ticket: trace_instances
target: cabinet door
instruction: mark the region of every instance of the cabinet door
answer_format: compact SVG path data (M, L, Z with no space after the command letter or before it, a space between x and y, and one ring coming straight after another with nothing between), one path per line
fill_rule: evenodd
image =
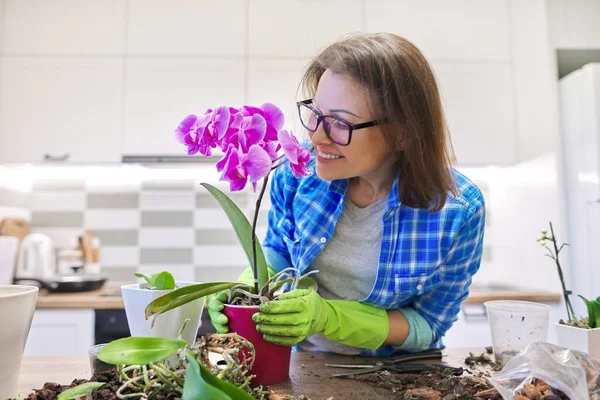
M447 332L443 339L445 345L450 348L463 347L476 347L481 348L492 345L490 331L487 317L483 304L464 304L461 308L458 319Z
M186 147L175 140L174 131L187 114L203 114L207 108L215 108L222 105L238 107L244 104L244 61L225 59L159 59L141 58L127 60L124 151L124 155L169 155L186 156Z
M24 57L1 57L0 108L0 162L5 163L58 161L67 162L111 162L120 161L122 136L122 61L115 58L53 57Z
M25 356L55 356L78 355L87 355L89 347L94 346L94 323L95 317L93 309L38 309L35 312L25 348Z
M514 114L513 95L510 67L509 63L434 63L446 116L455 153L459 165L510 164L517 161L517 134Z

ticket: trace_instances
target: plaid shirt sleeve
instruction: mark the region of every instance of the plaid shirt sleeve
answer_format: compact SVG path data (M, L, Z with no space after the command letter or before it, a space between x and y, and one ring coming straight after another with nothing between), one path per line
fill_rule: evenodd
M482 254L485 223L485 207L482 199L480 202L471 203L469 208L465 210L465 221L455 237L453 244L446 258L440 267L441 282L439 286L424 294L415 298L412 305L415 310L428 322L433 332L433 343L439 343L439 339L444 335L456 320L462 303L468 296L472 276L479 268Z
M292 223L286 215L286 210L291 209L291 205L293 194L295 190L294 183L285 172L289 169L286 165L275 170L272 175L270 193L271 207L268 214L268 225L266 235L262 245L267 263L272 269L278 272L293 265L291 259L287 246L285 242L285 238L290 236L289 230L292 229Z

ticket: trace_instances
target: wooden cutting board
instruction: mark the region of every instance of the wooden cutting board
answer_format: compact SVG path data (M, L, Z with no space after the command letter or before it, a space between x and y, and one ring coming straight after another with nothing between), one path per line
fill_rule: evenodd
M31 232L31 228L30 224L27 220L20 218L4 218L0 223L0 235L7 236L14 236L18 237L20 241Z

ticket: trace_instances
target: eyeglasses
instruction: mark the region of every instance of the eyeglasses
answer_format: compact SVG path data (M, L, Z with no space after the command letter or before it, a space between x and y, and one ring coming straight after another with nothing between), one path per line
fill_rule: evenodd
M356 130L374 126L379 124L376 120L357 124L353 124L338 117L332 116L324 115L311 106L313 100L309 99L297 102L298 110L301 124L310 132L314 133L317 129L320 123L323 122L323 126L326 136L333 142L339 145L344 146L349 145L351 140L353 131Z

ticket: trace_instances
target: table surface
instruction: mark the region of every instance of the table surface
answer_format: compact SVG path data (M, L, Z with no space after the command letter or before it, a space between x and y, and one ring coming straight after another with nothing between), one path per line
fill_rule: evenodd
M379 391L371 386L356 380L333 378L329 375L338 372L349 372L347 370L325 367L325 363L363 363L368 362L368 358L335 355L330 353L294 352L292 356L290 371L290 379L270 387L275 394L288 395L306 395L312 400L323 400L331 398L337 399L356 400L361 399L378 400L389 399L389 393L383 390ZM19 385L19 393L21 398L26 397L35 388L41 388L45 382L54 382L66 385L76 378L89 378L90 367L87 357L76 356L64 357L24 357L22 364ZM454 366L465 366L464 359L471 353L480 354L485 350L476 348L468 349L456 349L444 349L444 363Z

